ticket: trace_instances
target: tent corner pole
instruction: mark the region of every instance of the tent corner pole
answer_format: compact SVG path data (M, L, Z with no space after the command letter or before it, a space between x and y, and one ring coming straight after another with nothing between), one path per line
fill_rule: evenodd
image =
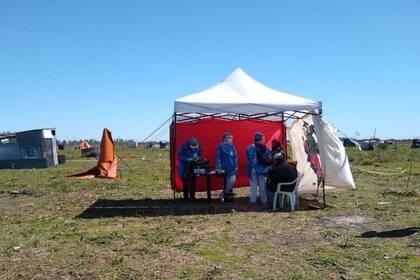
M325 179L324 177L322 181L323 191L323 207L325 210L326 206L326 201L325 186Z
M171 184L173 184L172 189L173 187L173 210L175 214L176 204L176 180L175 175L176 177L175 170L175 163L176 157L175 159L176 147L176 112L174 112L173 115L173 122L172 135L171 158Z
M287 130L285 125L284 112L281 112L282 121L281 119L282 127L282 144L284 147L285 158L286 160L288 155L287 150L287 134L286 136Z

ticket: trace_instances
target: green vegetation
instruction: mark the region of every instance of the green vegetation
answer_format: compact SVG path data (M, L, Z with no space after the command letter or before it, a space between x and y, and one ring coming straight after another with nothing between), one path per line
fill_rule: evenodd
M132 173L121 161L119 165L121 180L94 179L90 180L69 179L64 176L87 170L96 164L96 159L80 159L79 152L68 147L65 151L67 162L59 166L43 170L0 170L0 279L235 279L420 279L420 233L406 234L411 229L420 226L419 204L420 170L420 150L410 149L408 142L398 142L397 151L390 147L361 152L353 148L347 150L352 165L357 191L339 190L327 194L328 209L307 210L307 201L302 200L303 209L294 213L282 212L270 213L262 211L260 205L250 208L247 204L247 189L239 189L234 204L208 203L200 201L193 205L178 202L174 211L169 179L169 156L167 150L129 149L118 146L117 151L132 168ZM334 227L324 222L322 217L357 216L375 219L371 223ZM410 158L412 162L411 178L407 189L407 181ZM392 176L372 174L365 171L399 174Z

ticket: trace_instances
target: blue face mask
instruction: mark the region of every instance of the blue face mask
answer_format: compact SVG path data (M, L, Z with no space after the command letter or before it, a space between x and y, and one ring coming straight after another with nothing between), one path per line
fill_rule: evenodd
M234 141L231 140L234 140L230 137L226 137L228 138L225 138L224 142L230 144Z

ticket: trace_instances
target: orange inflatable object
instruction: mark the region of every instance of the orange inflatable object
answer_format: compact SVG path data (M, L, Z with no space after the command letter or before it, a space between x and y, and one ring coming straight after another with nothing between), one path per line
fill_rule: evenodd
M73 177L83 179L89 179L95 177L110 178L112 179L117 178L117 159L114 152L114 145L111 133L106 127L103 131L100 147L100 157L97 166L85 172L69 176L69 177Z
M91 146L85 139L83 142L79 143L78 147L75 147L81 150L87 149L91 147Z
M98 177L117 178L117 159L114 153L114 145L111 133L106 127L103 131L101 143L100 148L100 156L97 167L98 171Z

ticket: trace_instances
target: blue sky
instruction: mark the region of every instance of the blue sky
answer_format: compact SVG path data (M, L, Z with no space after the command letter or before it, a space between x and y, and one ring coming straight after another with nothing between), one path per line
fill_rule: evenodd
M408 138L420 135L420 0L378 1L309 1L127 1L2 1L0 3L0 80L1 112L0 131L17 131L41 127L56 127L59 139L100 138L102 128L109 127L115 137L141 139L169 117L173 110L173 99L206 89L230 74L236 67L240 67L257 80L272 88L309 98L323 101L324 114L328 121L350 136L371 137L375 128L377 136L384 138Z

